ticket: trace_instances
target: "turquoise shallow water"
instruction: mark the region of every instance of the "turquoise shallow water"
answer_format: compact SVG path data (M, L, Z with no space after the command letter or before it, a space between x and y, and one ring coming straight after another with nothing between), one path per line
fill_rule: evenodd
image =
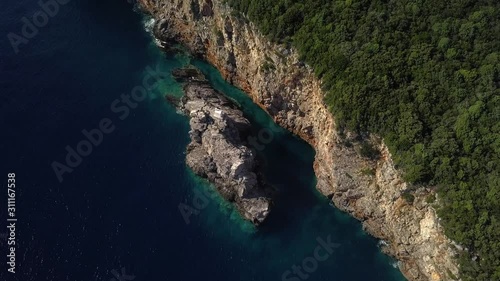
M200 214L203 221L211 221L206 227L222 224L227 225L218 229L223 240L229 240L237 244L244 241L247 246L242 262L253 256L255 260L252 265L261 268L271 276L279 279L287 269L292 270L292 265L301 265L305 258L312 256L318 244L318 238L325 240L329 237L338 246L327 260L318 263L318 268L306 278L298 279L319 280L405 280L398 271L394 269L395 261L380 253L375 240L362 231L360 224L354 219L332 207L328 199L321 195L315 188L315 178L312 166L314 155L313 149L304 142L276 125L268 115L256 105L244 93L225 82L214 68L199 60L193 63L205 73L215 88L235 100L241 107L246 117L253 123L255 136L264 129L273 132L272 142L263 145L264 150L257 150L265 169L265 175L268 181L279 190L279 196L272 214L267 222L257 231L240 219L222 203L214 201L211 208L224 210L228 219L217 220L219 212ZM288 277L301 277L291 273Z
M307 144L280 128L242 92L223 81L215 69L201 61L191 61L206 74L215 88L223 92L240 104L246 116L254 125L254 136L264 129L273 130L273 139L258 153L266 178L280 192L274 209L267 222L258 229L242 219L231 205L221 199L207 182L193 175L184 164L184 152L188 141L188 119L178 114L165 100L164 94L181 95L181 86L168 77L123 120L109 108L113 102L142 82L148 65L167 73L190 62L185 55L167 56L156 47L144 28L144 19L132 11L132 7L123 1L99 1L71 2L17 55L13 55L11 47L4 41L0 42L1 126L5 134L0 147L5 158L0 167L2 173L16 171L18 186L19 247L18 272L14 277L0 271L0 280L41 281L45 280L108 281L115 277L112 272L123 269L137 281L190 280L282 280L285 272L304 263L315 268L302 275L289 273L286 280L378 281L404 281L393 260L379 252L377 241L363 232L358 222L330 205L328 200L315 191L315 179L312 167L314 152ZM96 128L101 118L110 118L116 127L72 172L64 175L64 181L60 184L51 167L53 161L64 161L67 145L74 146L83 139L81 131ZM31 1L10 2L0 18L2 33L20 29L19 18L38 9ZM207 192L213 195L206 205L186 223L179 210L179 203L192 205L197 194ZM317 239L330 240L337 245L324 261L318 262L316 267L309 258L320 244ZM322 258L327 253L321 249Z

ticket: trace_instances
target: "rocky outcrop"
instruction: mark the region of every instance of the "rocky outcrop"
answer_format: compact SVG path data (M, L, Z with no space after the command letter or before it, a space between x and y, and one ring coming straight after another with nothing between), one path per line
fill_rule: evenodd
M237 15L220 0L141 0L143 7L161 24L168 27L168 33L156 35L175 39L189 48L192 53L205 59L220 70L225 79L242 89L280 125L299 136L313 146L316 151L314 167L317 178L317 189L332 200L336 206L361 220L365 229L373 235L388 242L385 251L400 260L400 269L409 280L451 280L450 273L458 276L458 269L454 260L455 250L445 235L433 208L425 199L431 189L421 188L413 193L415 200L411 204L401 197L410 188L402 179L395 167L386 146L374 136L370 139L381 152L380 158L373 160L362 157L359 152L359 137L348 133L341 137L335 127L335 120L323 102L323 94L320 81L315 78L311 70L299 60L296 52L292 49L270 43L245 17Z
M203 75L194 68L174 70L173 75L179 82L183 82L185 94L178 104L179 109L190 118L190 142L186 151L186 163L196 174L211 181L223 197L227 200L234 202L243 217L257 225L263 222L269 214L271 203L270 189L266 187L261 178L255 171L257 167L254 153L242 140L251 127L249 122L235 105L211 87L204 79Z

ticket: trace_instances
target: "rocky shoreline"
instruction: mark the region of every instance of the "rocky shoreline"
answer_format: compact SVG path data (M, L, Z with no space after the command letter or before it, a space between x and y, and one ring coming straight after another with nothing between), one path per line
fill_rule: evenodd
M177 81L183 83L184 95L177 104L178 109L190 118L190 142L186 150L186 163L198 176L208 179L225 199L234 203L243 217L256 225L261 224L267 218L272 204L271 189L264 182L258 171L258 167L254 152L244 140L251 127L250 123L236 106L222 94L213 89L200 72L196 68L176 69L172 74Z
M314 168L317 179L317 189L332 200L336 207L350 214L361 221L365 230L374 236L387 242L382 250L399 260L399 268L410 281L440 280L453 280L452 276L458 276L458 268L455 258L457 249L446 236L433 207L426 199L434 190L430 187L414 188L405 183L392 161L392 157L381 139L374 136L362 138L349 132L339 133L335 125L335 120L323 102L324 93L321 89L321 81L316 79L311 69L302 63L294 50L269 42L248 19L235 13L220 0L140 0L143 9L156 20L155 35L167 49L171 43L178 42L187 47L193 55L201 57L216 67L227 81L242 89L281 126L297 135L314 147L316 153ZM359 153L365 142L371 143L380 153L380 157L371 160ZM409 192L414 196L413 202L408 202L402 195Z

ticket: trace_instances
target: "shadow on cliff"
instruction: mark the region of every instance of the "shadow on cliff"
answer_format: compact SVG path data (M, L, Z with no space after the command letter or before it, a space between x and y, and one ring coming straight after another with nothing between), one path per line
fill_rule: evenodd
M302 226L304 217L311 209L319 204L327 204L327 200L315 190L316 180L313 168L313 164L315 153L312 147L302 140L275 124L269 115L252 101L245 93L226 82L215 68L203 61L195 60L191 62L201 70L214 88L223 93L239 105L245 116L253 125L249 135L257 137L262 130L272 131L272 140L267 143L261 143L256 146L257 158L267 182L277 189L273 207L269 216L263 224L259 226L258 236L271 234L276 235L280 233L287 232Z

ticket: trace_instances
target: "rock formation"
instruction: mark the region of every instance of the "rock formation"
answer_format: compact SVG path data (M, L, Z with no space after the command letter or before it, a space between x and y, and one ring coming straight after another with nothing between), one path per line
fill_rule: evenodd
M185 94L178 104L179 109L190 118L190 137L191 141L187 148L186 155L186 164L198 175L207 179L214 184L222 196L227 200L234 202L243 217L257 225L263 222L269 213L271 204L270 192L259 175L255 172L257 167L254 153L243 141L245 135L249 130L251 125L238 108L220 93L215 90L205 81L203 76L198 70L192 68L188 69L178 69L172 72L176 80L184 83L184 90Z
M338 208L351 214L362 222L365 229L374 236L386 241L385 251L399 260L400 269L409 280L451 280L449 273L459 275L455 259L455 248L445 235L434 209L424 198L433 190L424 187L413 193L415 200L411 204L401 197L409 188L395 168L387 147L375 137L370 138L382 154L376 161L362 157L359 152L360 144L357 137L350 133L340 136L335 126L335 120L323 102L321 84L308 66L303 64L294 50L269 42L248 19L241 15L237 15L220 0L140 0L142 7L156 19L163 27L168 26L168 32L155 34L163 41L175 40L185 45L192 53L201 57L216 67L227 81L242 89L280 125L299 136L313 146L316 151L314 166L318 190L331 199Z

